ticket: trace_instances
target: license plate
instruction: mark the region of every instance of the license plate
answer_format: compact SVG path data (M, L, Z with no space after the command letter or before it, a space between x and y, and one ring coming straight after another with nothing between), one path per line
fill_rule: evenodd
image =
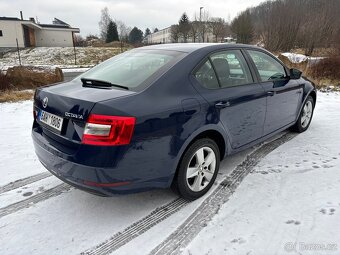
M39 113L39 118L38 116L39 121L40 121L50 127L59 131L61 131L63 122L63 118L60 117L42 110Z

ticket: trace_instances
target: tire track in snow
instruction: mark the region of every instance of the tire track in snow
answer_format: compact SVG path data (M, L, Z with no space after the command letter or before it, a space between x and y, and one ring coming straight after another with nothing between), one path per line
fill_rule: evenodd
M179 234L185 238L184 240L190 241L197 233L191 231L195 231L195 229L186 231L186 228L191 227L187 222L195 225L194 223L200 222L201 229L205 226L207 221L207 217L210 219L216 214L220 206L228 200L231 194L236 188L242 180L263 157L282 144L293 138L297 134L287 133L273 141L263 145L247 156L247 158L235 168L231 174L224 179L218 186L187 219L185 223L181 226L163 242L152 251L151 254L166 254L170 253L177 248L178 245L183 246L181 242L182 238L178 241L175 236ZM115 234L111 237L98 245L81 253L81 254L98 255L109 254L131 241L178 211L190 202L182 198L178 198L163 206L158 208L157 208L148 215L140 220L134 223L122 231ZM193 223L190 219L200 217ZM203 217L198 216L201 214L207 215ZM182 234L184 233L190 233L189 236Z
M178 198L169 203L154 210L150 214L138 221L134 223L122 231L117 233L102 243L93 248L81 253L82 254L91 255L108 254L118 249L124 245L145 232L168 217L176 212L189 203L186 199Z
M224 179L211 195L207 197L197 209L189 216L185 222L181 225L165 240L151 251L150 255L171 254L180 254L182 249L188 245L218 212L222 205L227 202L236 189L242 181L251 171L257 164L263 158L272 151L281 145L295 137L297 133L287 133L275 140L267 143L263 145L258 149L250 154L242 163L238 165L232 173Z
M42 173L41 173L21 179L15 181L7 184L3 186L0 186L0 194L13 190L26 185L39 181L48 177L52 176L52 174L48 172L44 172Z
M63 183L36 195L30 197L24 200L14 203L2 208L0 208L0 218L1 218L5 216L16 212L22 209L30 207L33 205L48 199L59 195L66 191L70 190L71 186L65 183Z

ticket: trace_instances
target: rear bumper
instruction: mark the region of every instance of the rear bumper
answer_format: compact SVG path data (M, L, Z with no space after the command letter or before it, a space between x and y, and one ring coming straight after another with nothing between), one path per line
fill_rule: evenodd
M132 164L133 168L129 169L125 167L121 168L117 167L107 168L90 166L74 162L70 159L73 155L67 155L49 144L48 140L44 136L33 129L32 136L36 154L41 162L48 171L63 181L77 188L93 194L105 196L111 196L117 194L126 194L139 192L157 188L165 188L169 186L167 181L165 181L163 177L161 180L147 178L143 179L140 174L136 174L136 171L141 171L139 167L145 167Z

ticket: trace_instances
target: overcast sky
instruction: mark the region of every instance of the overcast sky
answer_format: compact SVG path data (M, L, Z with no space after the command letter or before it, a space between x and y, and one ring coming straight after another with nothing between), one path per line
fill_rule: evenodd
M49 0L0 0L0 16L11 17L20 17L20 10L23 11L24 19L31 17L38 18L40 23L51 23L54 17L61 19L72 26L80 28L81 33L84 37L89 34L99 34L98 22L99 22L101 9L107 6L113 19L121 20L131 27L136 26L144 31L148 26L151 30L156 27L160 29L167 27L177 22L183 12L187 13L190 19L194 16L195 12L198 13L201 6L212 16L225 18L226 20L231 19L237 15L240 11L244 10L248 7L255 6L265 0L110 0Z

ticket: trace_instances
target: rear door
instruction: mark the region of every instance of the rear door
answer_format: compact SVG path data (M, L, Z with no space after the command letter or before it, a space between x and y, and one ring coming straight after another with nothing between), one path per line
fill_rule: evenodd
M258 78L267 95L267 109L264 130L264 135L271 133L295 121L298 113L298 105L302 98L303 87L295 80L290 79L286 72L286 68L277 60L265 52L258 50L247 50L247 51L256 69Z
M265 118L266 104L266 100L262 86L254 82L253 76L241 51L239 50L226 50L211 54L206 60L194 73L194 75L198 84L197 88L201 94L208 102L227 131L232 148L236 149L257 139L263 135L263 127Z

